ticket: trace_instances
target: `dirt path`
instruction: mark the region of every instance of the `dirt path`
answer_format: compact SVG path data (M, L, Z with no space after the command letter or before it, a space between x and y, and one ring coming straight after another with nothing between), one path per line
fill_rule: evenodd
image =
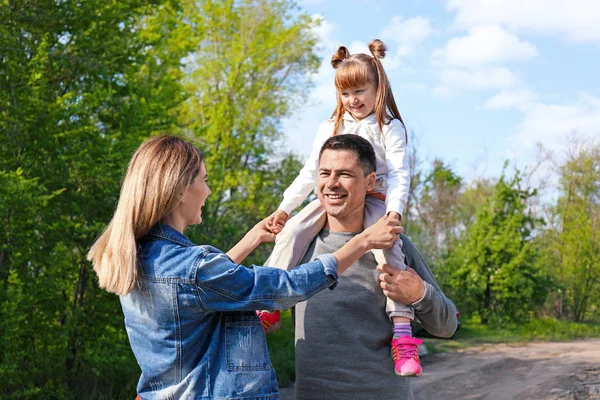
M461 351L423 357L424 373L420 378L410 378L416 400L513 400L600 400L600 339L570 342L532 343L525 345L488 345ZM282 388L282 400L293 400L293 390L289 388Z
M421 377L412 380L415 400L458 399L481 400L506 400L510 399L523 400L533 399L538 400L600 400L600 339L571 342L532 343L525 345L489 345L458 352L423 357L424 373Z

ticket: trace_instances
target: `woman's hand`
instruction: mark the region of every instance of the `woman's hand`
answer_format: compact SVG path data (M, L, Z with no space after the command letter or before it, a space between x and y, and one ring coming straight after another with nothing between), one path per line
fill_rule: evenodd
M275 234L269 231L266 224L269 217L268 217L257 223L250 231L249 230L246 234L234 247L227 252L227 255L235 262L239 264L259 245L264 242L273 242L275 239Z
M245 235L252 239L257 241L256 247L257 246L262 243L267 242L274 242L275 240L276 234L269 229L268 222L272 215L255 224L256 225Z
M364 230L360 235L366 242L367 250L376 249L383 249L392 247L393 243L399 240L399 236L404 230L402 226L401 227L399 218L391 215L391 213L382 217L378 222Z
M351 239L344 246L333 253L338 262L338 273L341 274L362 256L366 252L373 249L378 249L389 248L399 239L399 235L403 232L403 228L399 224L399 219L385 215L379 221Z

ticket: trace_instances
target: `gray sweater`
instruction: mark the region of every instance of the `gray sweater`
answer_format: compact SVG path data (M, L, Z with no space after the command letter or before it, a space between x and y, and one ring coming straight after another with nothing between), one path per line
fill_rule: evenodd
M369 251L343 274L334 290L321 291L306 302L298 303L295 310L296 375L295 400L322 400L335 399L352 400L375 399L379 400L396 399L413 399L410 378L396 377L390 351L390 345L393 326L385 311L386 299L380 288L375 258ZM410 240L406 236L402 236L407 265L415 269L425 282L426 289L424 297L412 306L417 317L428 331L437 336L450 337L456 329L456 309L453 303L443 295L429 268ZM357 234L333 232L323 229L311 244L302 262L309 262L319 255L336 251Z

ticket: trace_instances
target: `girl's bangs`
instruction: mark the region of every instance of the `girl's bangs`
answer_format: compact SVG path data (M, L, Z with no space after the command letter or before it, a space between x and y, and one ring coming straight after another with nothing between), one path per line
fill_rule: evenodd
M334 81L337 91L360 87L366 85L370 80L369 74L367 68L359 62L349 62L347 61L338 68L336 72Z

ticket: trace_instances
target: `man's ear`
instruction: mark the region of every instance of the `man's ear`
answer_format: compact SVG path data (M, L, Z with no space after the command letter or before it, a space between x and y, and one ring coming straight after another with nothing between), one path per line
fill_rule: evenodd
M367 176L367 189L369 192L372 191L375 185L376 181L376 174L373 172L372 172L368 175Z

